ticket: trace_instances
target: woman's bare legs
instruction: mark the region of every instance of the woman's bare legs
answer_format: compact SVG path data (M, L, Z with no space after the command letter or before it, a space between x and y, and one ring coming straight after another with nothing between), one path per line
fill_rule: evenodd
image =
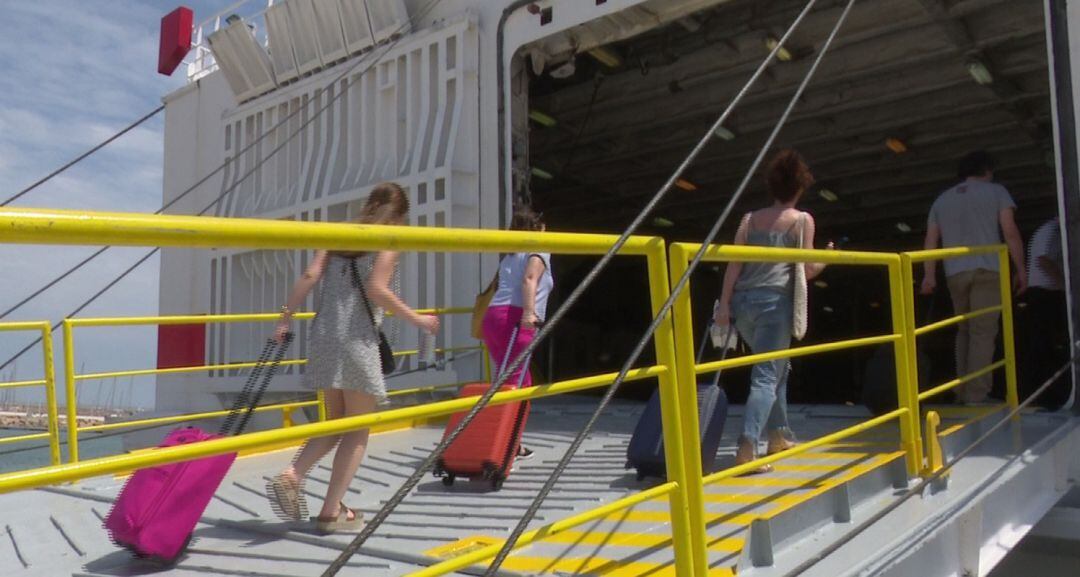
M363 429L342 435L335 454L327 493L319 517L327 519L337 518L340 513L340 504L351 483L358 468L365 454L369 437L369 430ZM344 390L335 392L340 393L343 399L344 416L349 417L365 414L375 411L377 401L373 395L360 391Z
M330 436L310 439L305 443L295 457L291 465L280 474L291 483L298 487L303 479L318 462L338 444L341 436ZM345 414L345 403L342 389L326 389L324 395L326 406L326 416L328 420L340 418Z

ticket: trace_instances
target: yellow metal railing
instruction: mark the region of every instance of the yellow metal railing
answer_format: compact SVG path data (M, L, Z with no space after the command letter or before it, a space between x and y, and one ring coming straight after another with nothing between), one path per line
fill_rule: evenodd
M679 402L682 408L681 418L686 454L684 461L690 485L686 488L690 506L691 536L695 565L705 563L707 558L704 495L703 485L746 473L771 462L862 433L864 430L898 419L909 475L917 475L922 463L918 400L910 393L907 357L908 351L904 320L904 305L900 289L901 263L899 256L892 254L843 251L823 251L742 246L712 245L703 254L703 262L812 262L839 265L882 266L888 270L894 332L886 335L799 347L700 364L694 360L693 323L694 315L691 309L691 282L687 284L674 306ZM804 356L887 343L893 343L896 357L899 409L881 417L799 446L793 450L761 459L704 477L701 473L696 378L698 374L779 359ZM675 285L688 268L691 257L701 249L701 244L675 243L670 246L671 284Z
M677 299L669 320L659 326L654 339L657 365L632 370L627 380L658 379L668 482L652 489L531 531L516 544L520 547L650 499L668 496L676 575L707 576L703 486L836 442L897 421L909 476L925 471L920 419L920 400L1003 366L1009 373L1010 403L1015 404L1015 374L1007 256L1003 256L1002 313L1005 325L1006 359L971 375L963 376L920 395L915 380L915 337L995 310L977 311L920 328L914 326L912 264L916 261L1002 250L996 247L899 254L712 246L705 252L705 261L817 262L838 265L882 266L887 270L891 303L892 331L888 334L796 347L785 350L699 364L694 360L690 286ZM706 476L701 470L697 415L696 374L774 360L891 343L896 361L898 409L775 455ZM559 254L600 254L611 248L617 237L604 235L375 226L259 220L54 211L0 208L0 242L16 243L277 249L382 250L465 252L549 252ZM0 475L0 493L205 457L304 441L310 438L449 415L473 407L476 397L454 399L213 440L203 443L145 451ZM631 237L619 254L646 257L652 312L656 314L700 245L672 244L669 255L661 238ZM617 375L610 373L497 393L492 404L524 401L608 386ZM501 546L493 544L417 572L426 577L445 574L493 558ZM77 375L68 369L68 387L80 378L98 378L111 374ZM176 323L205 322L206 316L176 317ZM65 340L70 339L71 325L65 327ZM408 392L432 390L436 387L421 387ZM261 410L279 410L288 403Z
M54 367L52 330L50 324L44 321L31 321L29 322L8 322L0 323L0 332L27 331L37 331L41 333L43 357L43 379L38 379L0 383L0 389L9 389L42 386L46 390L47 432L0 438L0 445L49 438L50 461L53 466L61 463L59 423ZM68 429L76 426L76 421L70 418L67 423Z
M349 251L391 250L483 253L542 252L557 254L600 255L608 251L618 239L614 235L402 227L248 219L221 218L0 208L0 243L77 244L198 248L236 248L274 250L307 250L313 248ZM459 399L353 417L253 433L196 444L103 458L0 476L0 493L226 453L293 442L392 423L447 415L470 408L476 399ZM675 353L671 322L662 323L654 338L657 366L633 370L628 380L656 378L660 384L664 441L668 451L669 498L676 572L681 575L694 575L687 503L683 439L675 381ZM652 314L658 313L669 294L667 259L664 240L656 237L630 237L621 248L619 254L646 257ZM608 374L495 394L493 404L532 399L610 385L616 374ZM705 566L696 568L704 575Z
M239 323L271 323L280 319L280 313L249 313L244 314L147 316L137 317L74 318L64 320L62 325L65 348L64 370L67 399L67 420L76 424L67 428L69 455L69 462L79 462L79 433L165 425L197 420L222 417L230 414L227 410L142 419L84 427L79 427L74 417L77 410L77 383L81 381L123 377L178 374L220 370L232 370L254 368L257 362L243 362L195 365L182 367L126 370L80 374L75 373L76 353L74 329L78 327L100 327L232 324ZM320 421L325 420L325 408L321 393L316 400L282 403L258 408L254 412L281 411L283 426L292 426L292 412L305 407L318 407ZM460 386L461 382L393 391L389 396L399 396ZM448 315L472 313L471 307L419 309L420 314ZM442 348L434 350L438 354L486 350L482 344L478 346ZM307 359L288 359L281 361L280 366L297 366L307 364ZM302 321L314 319L312 311L294 314L293 319ZM394 353L395 357L414 356L419 354L419 350L401 350Z
M1000 369L1004 369L1006 378L1006 404L1013 409L1019 404L1017 388L1016 365L1009 254L1006 245L964 247L910 252L900 254L903 265L906 315L909 329L915 337L921 336L987 315L1000 313L1005 358L917 394L920 401L931 398ZM915 312L914 266L919 263L986 254L996 255L999 263L999 279L1000 304L958 315L920 327L915 326ZM910 374L917 375L918 371L915 339L911 339L909 356Z

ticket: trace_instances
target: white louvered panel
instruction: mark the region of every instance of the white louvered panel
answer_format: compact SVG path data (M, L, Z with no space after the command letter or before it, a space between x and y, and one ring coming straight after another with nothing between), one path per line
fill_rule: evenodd
M475 187L477 115L466 103L476 99L477 31L464 21L402 42L365 74L354 74L316 97L314 92L327 83L317 82L285 88L294 91L226 119L225 154L230 163L222 183L224 189L263 159L257 188L249 189L242 185L223 205L223 215L261 218L341 221L360 205L376 183L391 179L407 189L412 205L411 223L446 227L457 206L469 206L469 192L457 193L457 187ZM307 261L301 253L274 254L224 251L217 253L217 275L212 282L219 312L275 311ZM449 305L454 259L433 253L401 255L402 297L418 306ZM222 328L208 345L223 360L251 360L265 340L269 326ZM296 136L291 135L320 107L341 91L346 93L328 107L321 117ZM269 130L268 139L248 153L239 154L246 144ZM401 346L413 346L416 331L404 330L398 336ZM295 111L300 111L275 131L270 128ZM271 157L265 156L283 142L285 146ZM448 331L455 321L450 317L444 320ZM328 81L335 73L324 71ZM293 347L298 356L304 347Z
M294 52L293 40L288 22L288 10L285 3L279 3L269 7L264 15L267 28L269 44L269 52L275 73L280 83L291 81L299 76L299 71Z
M215 59L229 86L235 95L247 92L251 89L246 76L242 73L238 58L223 29L208 36L207 40Z
M343 59L348 56L349 52L345 42L342 25L342 18L339 12L339 0L313 0L315 22L318 32L318 43L322 60L328 64Z
M328 178L330 155L337 133L334 129L337 122L338 107L334 105L338 87L334 85L330 85L322 92L315 92L313 110L325 109L313 125L314 155L312 165L314 170L305 184L305 188L303 197L305 202L319 198L323 195L323 184Z
M348 166L347 157L347 135L349 128L350 109L349 104L350 92L354 89L349 86L348 79L344 79L336 83L335 88L343 93L332 107L335 117L333 121L328 123L331 134L331 142L327 155L327 168L324 173L317 196L326 197L340 191L339 184Z
M284 4L287 8L289 27L293 40L293 48L297 63L299 75L307 74L325 65L320 58L316 34L315 15L312 0L287 0Z
M364 0L338 0L340 17L347 47L350 54L355 54L371 48L374 44L370 23Z
M435 121L440 115L445 95L444 91L440 89L443 84L439 68L439 62L441 54L441 42L433 42L426 45L420 65L421 91L421 107L422 113L418 123L418 135L416 142L419 149L414 155L412 170L416 172L425 172L431 168L431 159L434 155L433 148L433 143L435 139Z
M397 159L397 174L407 174L415 171L411 159L420 154L417 137L417 128L419 117L424 113L421 109L421 103L424 97L424 92L421 85L422 55L426 50L426 46L422 46L415 50L409 51L404 59L399 60L399 81L398 91L400 108L403 112L401 117L404 122L398 138L399 152Z
M286 202L292 205L296 203L300 189L300 182L303 159L302 152L305 145L306 131L290 139L285 150L285 161L288 166L288 192L286 196ZM302 124L303 113L298 113L290 117L288 135L294 135ZM290 99L290 115L307 104L307 95L301 97Z
M207 39L218 63L237 100L241 102L272 90L277 86L268 54L256 40L253 34L244 22L239 21L210 35Z
M406 34L410 31L408 11L403 0L367 0L365 3L373 36L376 43L380 43L387 40L396 35Z

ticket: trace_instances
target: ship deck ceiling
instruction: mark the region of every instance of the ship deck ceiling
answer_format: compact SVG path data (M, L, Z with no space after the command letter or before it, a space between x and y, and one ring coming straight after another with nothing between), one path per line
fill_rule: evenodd
M912 244L925 228L925 217L934 196L955 183L957 157L970 149L987 148L1000 160L995 177L1009 188L1020 208L1017 217L1022 229L1028 232L1056 211L1056 184L1052 150L1052 117L1043 2L1006 0L859 0L776 144L797 147L807 158L819 183L840 197L830 203L811 190L802 205L817 217L819 236L837 239L845 236L862 248L886 248ZM621 231L720 115L768 53L765 38L782 36L807 0L730 0L681 20L605 46L619 66L610 67L584 53L577 56L573 75L561 80L550 76L568 54L548 54L546 72L532 76L529 106L556 120L554 127L531 123L529 161L554 177L531 179L534 200L554 229ZM653 213L675 223L673 228L645 225L650 232L683 239L701 239L737 186L833 27L847 0L821 0L790 40L792 60L773 64L725 124L736 135L732 141L714 140L684 176L697 190L673 190ZM569 44L591 26L600 34L613 24L604 20L567 31L568 41L547 40L525 50L549 50ZM762 206L765 197L757 178L734 214ZM993 78L993 83L977 84L967 67L977 59ZM895 153L885 147L889 137L905 143L907 152ZM730 219L720 239L731 239L738 218ZM903 221L911 230L896 228Z
M320 574L351 537L316 535L309 524L286 524L275 519L264 493L264 481L287 464L293 451L281 451L238 459L197 528L192 547L176 566L166 569L135 559L109 542L100 524L124 480L100 477L73 485L0 495L6 535L0 537L0 574L13 577L32 576L234 575L292 577ZM524 442L536 451L533 459L519 463L499 493L461 480L451 489L431 476L419 485L340 575L404 575L441 560L437 551L470 538L503 539L513 526L595 404L595 399L548 399L535 403ZM732 575L751 521L791 510L838 485L868 478L853 493L861 495L856 510L868 511L892 498L897 470L903 470L903 454L896 452L895 432L885 428L834 446L826 446L779 464L771 474L725 480L706 488L710 575ZM637 576L673 575L667 502L662 498L619 512L519 550L505 563L503 574L583 574ZM535 528L655 485L656 480L638 481L633 472L624 470L626 445L643 405L619 400L604 415L533 522ZM442 427L431 426L374 436L369 453L344 501L369 516L392 494L439 439ZM846 406L794 406L791 411L792 426L806 440L848 427L868 417L864 408ZM742 407L733 407L717 466L731 466ZM316 511L329 474L329 460L316 468L306 487L310 510ZM1025 417L1028 443L1050 432L1052 418ZM945 429L960 432L975 421L971 412L945 413Z

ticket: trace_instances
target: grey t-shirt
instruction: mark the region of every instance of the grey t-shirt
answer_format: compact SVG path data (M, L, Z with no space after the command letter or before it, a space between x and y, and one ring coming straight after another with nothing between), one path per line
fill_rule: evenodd
M994 245L1002 242L999 220L1000 211L1017 207L1005 187L997 183L980 181L965 181L942 193L933 204L929 214L928 225L938 225L941 232L942 246L946 247ZM997 254L988 254L944 260L946 277L963 272L978 269L995 271L999 270Z

